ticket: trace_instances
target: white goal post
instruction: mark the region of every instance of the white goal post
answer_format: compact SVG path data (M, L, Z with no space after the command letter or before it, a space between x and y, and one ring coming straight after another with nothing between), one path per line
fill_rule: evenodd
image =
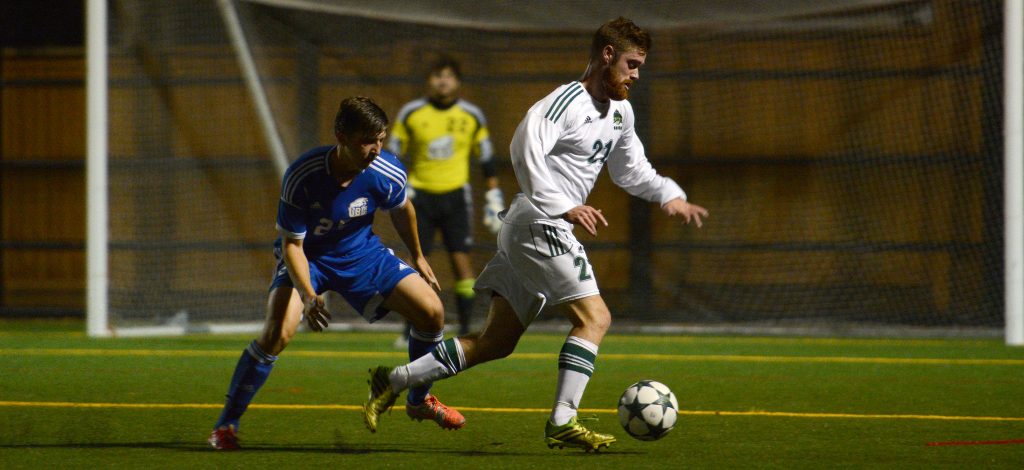
M87 200L87 263L86 284L87 332L90 337L110 336L108 317L108 202L107 157L108 151L107 134L108 130L107 61L107 0L88 0L86 8L87 108L87 160L86 164L87 180L86 186Z
M1024 15L1022 11L1022 0L1006 0L1004 15L1004 104L1004 137L1005 205L1004 209L1005 225L1005 337L1007 345L1024 346L1024 140L1024 68L1024 31Z

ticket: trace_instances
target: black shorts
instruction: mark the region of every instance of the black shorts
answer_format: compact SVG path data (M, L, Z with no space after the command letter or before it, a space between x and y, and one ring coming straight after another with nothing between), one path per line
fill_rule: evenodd
M473 245L471 217L472 209L471 189L468 184L461 188L450 192L437 194L421 190L417 190L412 200L416 211L419 238L422 250L425 254L429 254L432 249L435 232L440 229L445 246L449 252L468 252Z

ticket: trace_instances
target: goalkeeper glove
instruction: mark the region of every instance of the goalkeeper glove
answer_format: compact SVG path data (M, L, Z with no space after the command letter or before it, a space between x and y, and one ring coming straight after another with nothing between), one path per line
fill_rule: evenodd
M500 188L495 188L488 190L485 194L485 199L483 223L491 233L496 235L500 230L502 223L498 217L498 213L504 210L504 199L503 194Z

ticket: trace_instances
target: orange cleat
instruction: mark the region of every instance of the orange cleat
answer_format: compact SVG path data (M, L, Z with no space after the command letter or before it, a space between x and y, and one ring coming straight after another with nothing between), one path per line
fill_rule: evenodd
M428 395L423 403L418 405L406 404L406 413L410 418L418 421L427 420L435 421L441 427L448 430L455 430L460 429L465 425L466 421L465 417L458 411L443 404L434 395Z
M225 426L213 430L208 440L209 444L216 450L239 450L240 448L239 441L234 426Z

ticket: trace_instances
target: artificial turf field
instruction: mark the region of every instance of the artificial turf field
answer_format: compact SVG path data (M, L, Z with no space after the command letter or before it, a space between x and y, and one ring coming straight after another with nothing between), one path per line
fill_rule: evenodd
M300 333L282 357L241 423L242 452L217 453L208 448L205 440L218 413L233 366L252 335L117 339L88 339L79 321L0 321L0 468L308 468L548 468L865 468L1024 468L1024 349L1004 346L1000 340L923 340L609 335L601 346L596 372L583 399L581 414L598 416L594 429L615 434L620 441L596 456L579 450L549 450L543 443L543 425L553 398L557 357L564 335L527 333L512 357L475 368L433 387L444 402L462 410L469 423L460 431L442 431L434 423L409 421L400 406L383 418L377 435L365 430L358 410L366 394L366 370L373 365L402 363L404 354L391 348L392 333ZM614 407L621 391L643 377L663 381L678 395L682 410L677 428L659 442L641 442L628 437L618 425Z

